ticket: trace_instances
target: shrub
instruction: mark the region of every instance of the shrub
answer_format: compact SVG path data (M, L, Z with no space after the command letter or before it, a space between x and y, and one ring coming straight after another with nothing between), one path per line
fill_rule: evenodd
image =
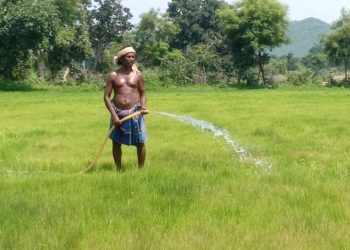
M312 81L311 76L312 78L312 73L310 69L307 69L306 68L296 71L290 71L287 75L287 82L293 85L297 86L301 85L305 85L311 83Z

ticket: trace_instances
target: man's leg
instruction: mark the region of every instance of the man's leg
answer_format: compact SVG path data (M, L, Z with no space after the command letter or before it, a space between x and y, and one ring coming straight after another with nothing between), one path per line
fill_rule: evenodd
M121 144L113 141L112 151L114 160L116 167L117 170L122 170L121 160L122 154Z
M137 145L137 149L138 163L139 168L143 168L144 166L146 154L146 148L144 143L141 143Z

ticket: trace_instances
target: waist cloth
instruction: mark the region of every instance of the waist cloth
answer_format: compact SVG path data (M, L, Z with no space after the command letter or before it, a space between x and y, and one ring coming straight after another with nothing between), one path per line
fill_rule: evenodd
M146 128L144 119L143 115L139 115L125 121L119 126L114 129L110 136L110 139L118 143L128 145L132 145L136 146L139 144L145 143L147 138ZM141 110L141 106L139 102L131 108L127 110L122 110L118 108L113 104L113 107L115 110L120 120L121 119L133 113ZM111 116L110 125L110 129L113 125L113 120Z

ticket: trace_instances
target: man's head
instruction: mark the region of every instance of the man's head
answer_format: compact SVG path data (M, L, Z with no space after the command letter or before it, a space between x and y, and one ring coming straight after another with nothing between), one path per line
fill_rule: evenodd
M129 45L125 46L123 46L119 51L117 55L114 58L118 65L123 65L123 61L125 63L134 63L136 58L136 51ZM133 68L134 70L134 67Z

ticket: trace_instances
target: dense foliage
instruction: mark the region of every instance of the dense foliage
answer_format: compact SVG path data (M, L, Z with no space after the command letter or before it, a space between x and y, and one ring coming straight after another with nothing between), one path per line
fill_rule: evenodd
M341 14L341 18L334 23L332 32L326 36L324 40L325 48L329 56L338 64L343 64L344 68L344 81L347 82L348 80L348 73L347 73L350 61L350 12L343 9Z
M88 15L88 19L90 36L91 44L94 50L95 54L93 68L95 69L103 63L104 52L106 48L111 42L116 41L120 41L125 33L133 27L129 21L132 16L129 9L123 7L120 0L94 0L94 7L89 11Z
M264 65L269 61L269 51L273 48L277 47L287 41L286 34L287 27L286 8L275 0L241 0L233 6L224 8L219 11L219 16L224 30L227 36L227 40L236 66L242 73L253 66L258 66L263 79L263 84L267 87L267 81L264 70Z
M286 7L276 0L242 0L229 4L222 0L170 0L165 14L153 9L141 15L139 24L132 25L130 21L132 17L129 9L124 7L122 0L0 0L0 80L24 80L30 83L42 81L54 83L74 82L103 83L105 74L115 68L113 58L120 47L126 44L134 45L138 53L138 66L145 74L148 86L175 84L214 84L222 86L274 87L283 82L296 85L313 83L344 86L348 86L349 44L350 25L349 11L343 9L340 17L332 26L332 31L303 58L292 54L277 56L273 53L274 49L291 40L287 31L290 24L287 18ZM340 78L340 70L346 74Z
M23 0L15 1L0 0L0 72L3 77L8 78L17 78L22 77L22 71L30 65L30 57L33 52L42 50L46 43L53 43L54 38L53 34L57 34L59 22L58 14L53 1L34 1L32 2Z

